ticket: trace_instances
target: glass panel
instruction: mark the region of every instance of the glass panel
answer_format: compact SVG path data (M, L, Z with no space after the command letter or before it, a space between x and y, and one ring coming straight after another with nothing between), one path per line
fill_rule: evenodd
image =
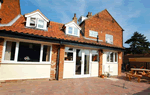
M36 22L36 18L30 18L30 26L35 26Z
M73 48L67 47L65 47L65 51L72 51L73 53Z
M15 52L16 42L7 41L6 44L6 48L5 53L4 60L14 60Z
M98 54L92 54L92 61L98 61Z
M117 54L117 53L115 53L115 62L117 62L117 57L118 59Z
M78 29L76 28L74 28L74 35L78 35Z
M45 62L50 61L50 46L44 45L43 48L43 56L42 61L47 61Z
M44 21L42 20L38 20L38 27L40 28L44 28Z
M68 32L70 34L72 34L72 27L69 27Z
M73 61L73 52L65 52L64 58L65 56L64 60L67 61Z
M109 62L109 54L111 53L107 52L107 62Z
M82 56L82 51L80 49L76 49L76 68L75 73L78 75L82 74L81 73L81 62L82 58L81 60Z
M90 51L88 50L84 50L85 53L84 58L85 56L84 61L84 74L89 74L89 65L90 61L89 63L90 59Z
M110 52L110 62L113 62L113 52Z
M41 45L40 44L36 44L30 43L20 42L19 46L18 61L33 62L39 62L40 56Z

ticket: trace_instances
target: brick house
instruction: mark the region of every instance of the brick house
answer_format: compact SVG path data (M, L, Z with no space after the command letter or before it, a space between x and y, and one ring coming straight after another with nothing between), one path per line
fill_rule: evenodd
M106 9L94 15L90 11L86 17L82 16L77 20L76 14L74 14L73 20L65 24L51 21L46 17L38 10L22 15L20 11L20 4L19 0L0 0L0 80L12 80L27 79L48 78L52 80L55 79L59 80L67 78L97 77L105 73L109 73L113 76L121 75L121 67L123 60L123 50L124 52L123 43L123 30L119 24L115 20Z

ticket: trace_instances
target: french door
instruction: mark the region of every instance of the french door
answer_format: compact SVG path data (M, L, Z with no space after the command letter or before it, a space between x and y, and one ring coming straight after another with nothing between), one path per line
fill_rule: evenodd
M90 50L84 49L76 49L76 54L75 69L75 77L86 77L90 76Z

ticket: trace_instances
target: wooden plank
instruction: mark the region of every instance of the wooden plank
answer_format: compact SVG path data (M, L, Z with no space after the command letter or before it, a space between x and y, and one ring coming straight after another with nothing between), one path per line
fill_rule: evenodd
M129 58L129 62L150 62L150 58Z

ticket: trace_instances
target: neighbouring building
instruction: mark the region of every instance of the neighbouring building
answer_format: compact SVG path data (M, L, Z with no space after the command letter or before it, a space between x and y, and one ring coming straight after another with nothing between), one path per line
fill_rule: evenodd
M78 20L75 13L73 19L73 20L65 24L51 21L38 10L22 15L20 11L20 0L0 0L0 80L12 80L27 79L48 78L52 80L55 79L62 80L60 79L71 78L93 77L97 77L105 73L109 73L113 76L121 75L121 68L123 61L123 53L124 49L123 44L123 31L124 31L121 27L106 9L94 15L90 12L85 16L81 16Z

